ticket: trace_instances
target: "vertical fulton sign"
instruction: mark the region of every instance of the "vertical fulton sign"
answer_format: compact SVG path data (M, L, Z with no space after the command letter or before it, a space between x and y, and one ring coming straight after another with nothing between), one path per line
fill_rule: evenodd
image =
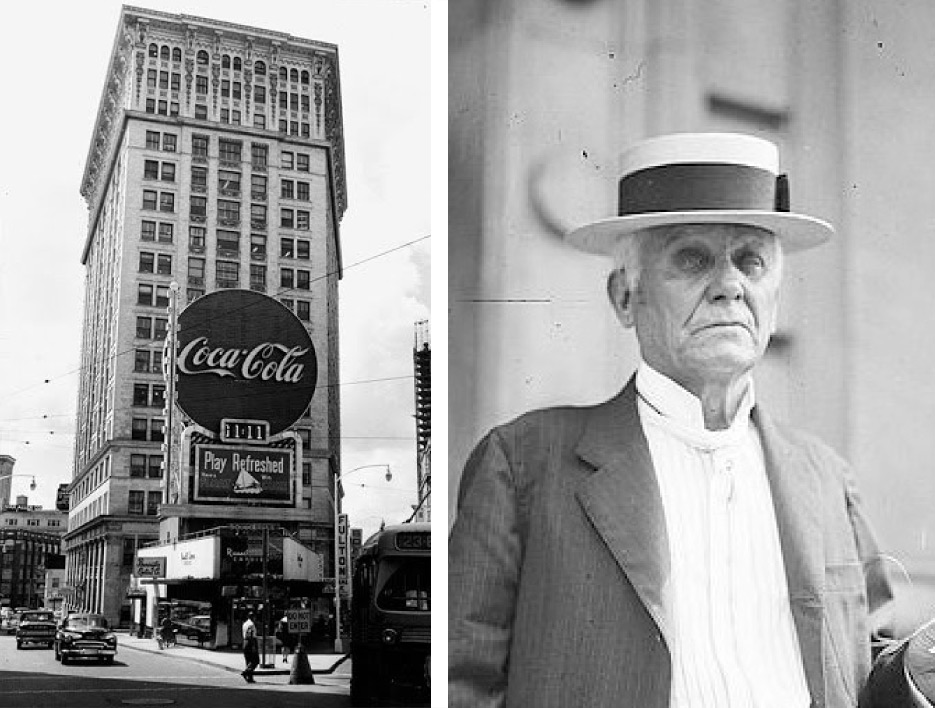
M337 559L338 573L338 584L340 591L343 595L349 595L349 579L348 526L348 515L344 513L338 515L338 555Z

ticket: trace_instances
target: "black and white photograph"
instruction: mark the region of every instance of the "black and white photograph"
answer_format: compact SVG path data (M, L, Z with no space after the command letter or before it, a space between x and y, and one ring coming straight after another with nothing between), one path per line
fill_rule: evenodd
M184 0L10 3L1 10L7 103L0 122L0 699L4 707L148 705L207 706L427 706L432 685L431 478L431 3L419 0L312 0L303 3Z
M453 707L726 708L738 707L917 708L935 703L935 435L931 270L935 259L935 222L932 217L935 7L925 2L554 0L468 0L448 7L448 558L447 591L448 705Z

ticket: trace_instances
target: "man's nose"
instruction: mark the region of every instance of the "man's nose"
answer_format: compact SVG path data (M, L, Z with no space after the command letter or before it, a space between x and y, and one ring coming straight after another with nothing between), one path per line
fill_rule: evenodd
M734 301L743 299L743 291L741 275L732 262L728 261L721 263L714 273L708 287L708 297L710 301L727 300Z

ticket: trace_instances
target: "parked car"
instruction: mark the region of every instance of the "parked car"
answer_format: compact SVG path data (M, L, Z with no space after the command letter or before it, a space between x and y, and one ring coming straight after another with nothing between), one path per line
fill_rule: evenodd
M181 635L189 639L203 643L211 640L211 620L210 615L197 615L191 617L185 621L176 623L176 633Z
M20 613L12 609L7 607L0 612L0 631L4 631L9 635L15 633L19 623L19 617Z
M32 610L23 612L20 616L16 634L17 649L21 649L25 644L42 644L49 648L53 646L56 630L56 624L51 610Z
M115 635L110 629L105 615L91 613L73 613L66 617L56 632L54 641L55 659L66 665L71 659L86 658L99 659L107 663L112 663L117 652L117 640Z

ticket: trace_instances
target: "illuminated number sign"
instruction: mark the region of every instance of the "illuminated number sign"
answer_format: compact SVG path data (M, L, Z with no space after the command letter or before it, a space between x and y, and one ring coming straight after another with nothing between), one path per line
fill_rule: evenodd
M420 532L416 533L408 532L401 532L396 537L396 548L399 550L431 550L431 535L427 532Z
M221 426L220 435L222 442L267 442L269 435L269 427L267 421L251 420L229 419L226 418L221 420Z

